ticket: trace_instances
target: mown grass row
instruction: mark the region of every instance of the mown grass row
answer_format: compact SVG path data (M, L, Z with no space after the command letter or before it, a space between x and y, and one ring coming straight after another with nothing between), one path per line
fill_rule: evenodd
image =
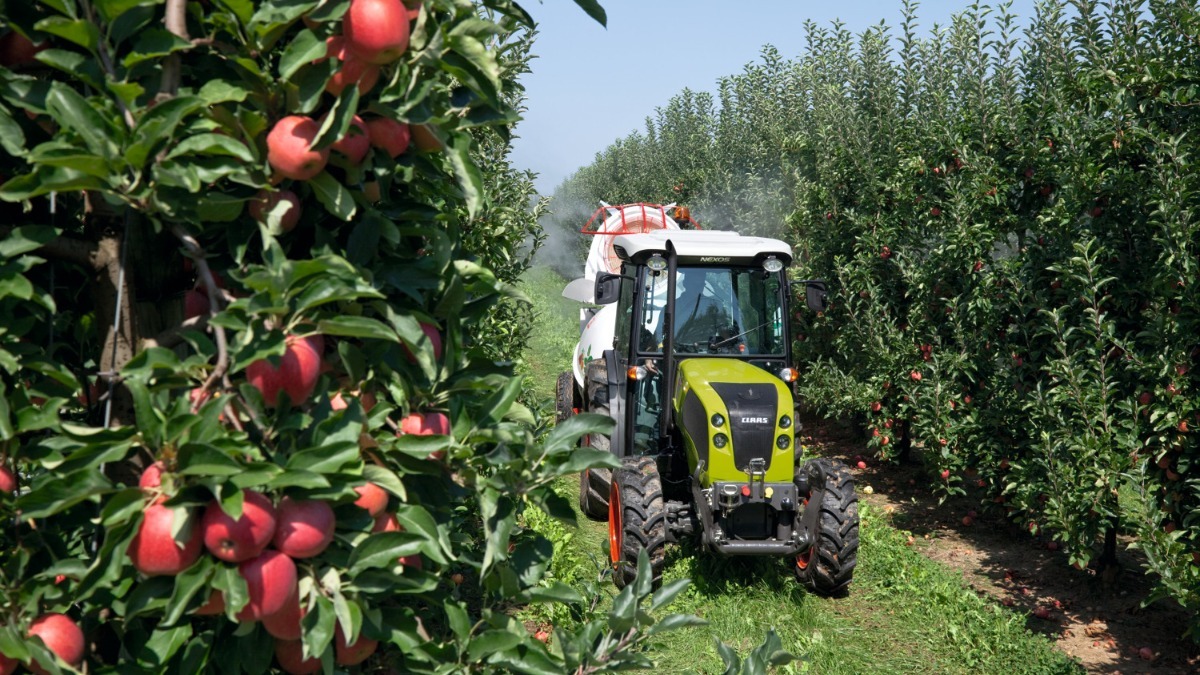
M1054 650L1049 640L1027 630L1025 616L1000 606L964 586L960 576L906 546L907 533L894 528L869 508L863 508L859 564L849 597L829 600L808 594L797 584L785 562L774 558L725 559L706 553L690 543L676 546L670 551L664 579L691 578L692 586L676 600L670 611L696 614L709 622L707 626L666 634L652 655L661 672L724 673L716 641L731 645L743 654L762 642L768 630L774 630L797 661L778 669L782 673L1073 673L1083 670L1066 656ZM558 296L564 281L548 270L534 269L525 278L525 290L534 302L537 324L527 366L537 391L551 397L555 375L567 367L577 330L576 307ZM539 513L530 515L528 523L556 543L556 559L551 569L558 579L579 587L596 582L605 558L606 525L579 518L578 528L555 522ZM534 607L526 611L536 621L561 624L574 619L563 611L551 616ZM572 503L576 503L578 484L566 479L557 488ZM604 579L596 586L608 590L612 586Z

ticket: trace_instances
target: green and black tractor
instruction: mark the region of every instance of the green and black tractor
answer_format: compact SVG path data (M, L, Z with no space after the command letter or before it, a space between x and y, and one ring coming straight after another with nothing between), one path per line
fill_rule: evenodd
M557 394L560 417L582 410L608 415L617 422L611 437L592 436L584 442L611 451L623 464L618 470L588 470L581 475L580 507L589 518L608 520L614 580L619 587L632 582L640 550L647 550L656 581L660 578L667 544L697 535L705 548L722 555L764 555L784 557L802 584L823 595L843 595L851 581L858 548L858 505L851 474L841 462L823 458L801 460L788 319L792 297L803 295L810 310L824 310L825 285L818 281L788 281L792 249L781 241L726 232L665 229L643 234L614 235L611 249L620 260L619 272L598 272L587 294L598 309L586 310L574 370L560 375Z

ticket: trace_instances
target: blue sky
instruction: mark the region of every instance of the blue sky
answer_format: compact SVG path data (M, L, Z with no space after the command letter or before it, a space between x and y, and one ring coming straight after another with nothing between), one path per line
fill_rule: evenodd
M596 154L617 139L644 128L644 119L684 88L714 92L718 78L738 72L756 58L764 44L773 44L786 59L798 56L803 48L803 24L808 19L825 26L840 18L856 34L884 19L894 30L900 25L901 0L818 2L804 0L600 0L608 15L607 30L591 19L571 0L525 0L522 5L540 25L531 73L525 76L528 111L516 131L512 160L516 167L539 173L536 186L547 195L573 171L590 163ZM951 15L970 4L961 0L928 0L918 6L919 33L925 34L935 23L946 25ZM1019 26L1027 26L1033 14L1034 0L1013 0L1011 8Z

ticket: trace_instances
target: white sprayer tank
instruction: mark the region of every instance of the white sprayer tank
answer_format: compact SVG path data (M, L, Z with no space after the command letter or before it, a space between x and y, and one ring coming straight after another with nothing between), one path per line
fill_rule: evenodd
M583 277L572 282L564 289L563 297L594 305L594 281L600 272L620 273L621 261L613 249L613 239L620 234L642 233L665 229L678 230L680 225L665 212L673 205L630 204L622 206L603 206L607 217L595 231ZM617 315L617 303L598 308L590 307L580 309L581 337L575 349L572 368L575 379L581 389L586 389L584 380L587 363L602 356L605 351L613 348Z

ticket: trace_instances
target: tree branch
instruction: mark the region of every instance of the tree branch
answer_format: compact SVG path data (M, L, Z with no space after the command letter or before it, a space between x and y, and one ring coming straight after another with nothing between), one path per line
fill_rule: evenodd
M174 97L180 87L182 66L179 53L173 53L163 62L162 77L158 99L161 100ZM186 41L190 41L186 24L186 0L166 0L164 23L168 31Z
M181 225L176 224L171 226L172 233L183 243L188 256L191 257L206 290L210 305L210 316L214 316L221 308L221 301L224 297L219 290L211 269L207 262L204 251L195 238ZM228 346L224 329L220 326L213 326L218 350L217 363L203 385L202 393L192 405L192 411L197 412L200 406L219 380L225 380L229 366Z

